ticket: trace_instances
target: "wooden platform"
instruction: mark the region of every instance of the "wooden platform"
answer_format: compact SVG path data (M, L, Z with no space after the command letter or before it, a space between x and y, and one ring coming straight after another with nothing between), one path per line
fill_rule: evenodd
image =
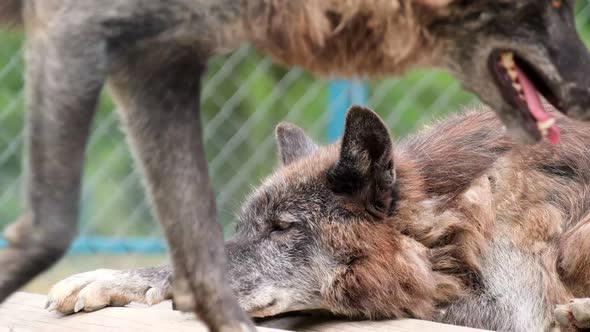
M206 332L204 325L197 321L190 315L171 310L170 302L147 308L142 306L135 305L128 307L108 308L92 313L82 313L66 316L46 311L43 307L47 298L43 295L20 292L15 294L0 306L0 332L9 332L39 331L47 332L60 331L87 331L91 332L106 331L135 331ZM319 318L301 316L299 317L288 317L267 321L262 324L268 327L259 327L260 332L296 331L309 332L359 332L363 331L376 332L475 332L480 330L409 319L374 322L326 321Z

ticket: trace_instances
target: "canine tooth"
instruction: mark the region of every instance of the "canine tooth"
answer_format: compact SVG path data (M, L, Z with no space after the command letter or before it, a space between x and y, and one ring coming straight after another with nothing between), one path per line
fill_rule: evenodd
M523 91L521 84L517 82L513 82L512 84L513 88L519 92Z
M509 69L513 69L515 66L514 57L512 52L506 52L501 54L501 62L503 66Z
M509 68L507 71L507 72L509 76L512 80L512 81L516 81L518 76L517 77L517 72L513 68Z
M544 130L540 130L542 138L543 137L547 137L548 135L548 130L546 129Z
M538 123L538 128L544 133L546 133L547 130L555 124L555 119L553 118Z

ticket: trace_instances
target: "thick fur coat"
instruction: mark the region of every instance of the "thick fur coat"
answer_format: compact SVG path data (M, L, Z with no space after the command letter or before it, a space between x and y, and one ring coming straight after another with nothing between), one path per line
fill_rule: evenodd
M276 129L281 166L247 198L239 215L235 238L225 243L230 262L231 285L242 308L255 317L265 317L293 311L322 309L341 316L359 318L386 318L411 317L499 331L548 331L555 327L570 331L589 327L590 286L587 277L590 273L587 229L590 212L590 133L588 125L560 117L559 124L564 130L562 143L556 147L546 143L530 147L517 145L502 131L500 123L490 111L471 111L450 118L394 145L380 119L368 109L354 108L348 113L343 141L327 147L318 147L296 125L282 124ZM125 271L101 270L73 276L58 283L48 295L53 309L68 313L81 310L91 311L109 304L136 301L155 303L170 297L169 267Z

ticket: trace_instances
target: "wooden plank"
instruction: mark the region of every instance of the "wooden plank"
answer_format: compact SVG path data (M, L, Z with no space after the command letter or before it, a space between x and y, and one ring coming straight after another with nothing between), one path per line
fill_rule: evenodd
M136 307L122 308L108 308L92 313L83 313L74 315L64 316L55 313L49 312L43 308L46 298L42 295L26 293L16 293L5 302L0 308L0 326L6 331L16 332L35 331L51 332L56 331L86 331L90 332L107 331L168 331L172 332L177 331L206 332L207 330L204 325L193 318L192 314L185 314L159 306L153 309ZM271 332L273 329L260 329L261 332Z
M208 331L203 324L194 319L193 315L171 310L171 306L169 302L151 307L134 305L123 308L108 308L92 313L86 313L64 316L48 311L43 308L46 299L44 295L19 292L13 295L0 306L0 332L18 332L41 331L46 332L61 331L84 331L95 332L118 331L146 331L203 332ZM408 332L412 331L429 332L468 332L483 331L473 329L410 319L374 322L364 321L353 322L347 321L336 321L314 316L297 316L270 320L261 324L267 327L258 327L259 332L299 331L306 332L359 332L363 331L376 332Z
M388 331L395 332L466 332L485 331L469 328L412 319L404 319L400 320L378 321L362 321L356 322L336 321L320 323L306 324L309 326L296 330L303 332L359 332L363 331L370 332L384 332Z

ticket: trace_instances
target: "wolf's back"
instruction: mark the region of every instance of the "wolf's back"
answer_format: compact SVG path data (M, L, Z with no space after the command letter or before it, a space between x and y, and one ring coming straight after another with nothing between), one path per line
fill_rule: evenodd
M0 0L0 26L9 26L13 25L20 24L22 20L22 14L23 0Z

